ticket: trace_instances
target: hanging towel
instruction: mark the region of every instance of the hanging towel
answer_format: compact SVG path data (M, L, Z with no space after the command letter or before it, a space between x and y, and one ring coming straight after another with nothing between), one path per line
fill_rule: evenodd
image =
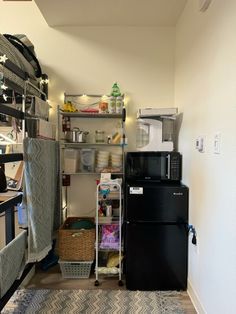
M24 149L25 171L24 179L25 181L24 197L23 198L27 212L28 218L28 262L34 262L42 260L49 252L52 246L52 235L54 227L60 216L58 202L59 198L58 193L58 143L54 141L31 138L26 138L23 143Z
M21 271L25 265L25 253L27 237L27 232L23 230L19 235L0 251L0 271L1 269L0 276L0 298L2 298L17 278Z

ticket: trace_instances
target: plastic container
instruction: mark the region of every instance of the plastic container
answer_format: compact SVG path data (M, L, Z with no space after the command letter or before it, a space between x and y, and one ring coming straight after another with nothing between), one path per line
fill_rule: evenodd
M106 217L111 217L112 215L112 205L107 205L106 208Z
M136 127L136 148L141 148L145 146L149 143L149 136L150 134L149 125L138 121Z
M95 142L98 143L104 143L105 141L105 132L102 130L96 130L95 133Z
M28 217L27 210L23 203L21 203L17 205L18 217L18 224L19 224L21 228L25 228L28 227Z
M74 149L66 149L64 153L64 172L67 173L74 173L78 172L80 167L79 166L79 151Z
M111 154L107 151L98 151L97 154L96 163L97 161L97 167L99 168L103 168L108 167L109 159L109 155Z
M73 261L63 261L59 260L59 263L63 278L89 278L93 261L81 261L77 262Z
M111 154L111 166L114 167L121 167L122 165L122 155L120 154Z
M94 172L95 158L95 149L81 149L80 156L80 167L82 172Z

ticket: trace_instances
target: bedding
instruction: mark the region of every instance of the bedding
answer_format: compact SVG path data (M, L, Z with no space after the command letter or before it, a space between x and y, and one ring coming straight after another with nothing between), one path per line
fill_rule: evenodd
M0 297L4 296L22 270L25 265L25 251L27 240L27 232L23 230L19 235L0 251Z
M30 144L32 139L25 139L26 172L28 178L25 182L26 188L24 192L29 216L29 224L27 220L29 231L29 236L25 230L0 251L0 299L5 295L17 277L23 270L26 263L26 258L30 261L38 261L46 256L52 245L52 235L53 227L57 225L59 220L57 210L57 187L53 184L58 181L57 168L57 162L58 148L56 142L49 143L49 141L39 142ZM18 97L22 100L25 95L27 103L28 96L33 96L30 109L34 115L43 116L44 119L48 119L48 113L49 105L40 98L45 98L43 93L34 88L39 86L39 82L38 78L42 75L40 66L36 57L31 49L30 49L16 37L9 35L5 35L0 34L0 57L6 56L8 60L12 62L12 68L10 63L0 61L0 78L8 87L6 94L0 97L8 104L17 107L13 100ZM29 181L32 180L31 175L38 171L45 178L35 178L36 185L32 186ZM35 192L35 188L38 188L37 182L40 185L42 193L38 199ZM23 75L18 70L19 76L14 73L13 65L17 68L21 69ZM38 162L33 163L31 158L35 151L34 159ZM29 255L26 254L26 247ZM10 97L8 100L4 96ZM4 91L3 86L0 90ZM41 157L38 161L39 154ZM44 159L42 155L46 155ZM43 147L46 153L44 153ZM32 87L29 82L33 85Z
M22 79L11 71L5 67L1 64L0 65L0 72L2 72L4 77L5 78L6 78L13 82L23 89L24 89L25 85L25 80ZM31 86L28 86L27 90L28 94L36 95L36 96L40 97L41 95L41 93L39 92ZM36 81L33 79L29 79L29 80L33 85L37 86L37 81Z
M10 41L1 34L0 35L0 56L5 55L6 55L8 59L23 71L27 73L29 77L29 81L38 88L38 80L35 74L35 70L33 66L28 62L20 51L13 45L12 45ZM25 80L20 77L3 65L5 64L0 63L0 72L2 72L4 77L8 79L16 84L23 89L24 89L25 85ZM41 97L41 93L39 92L31 86L28 86L27 91L28 94L37 95L35 96Z
M6 55L9 60L11 61L21 69L26 72L27 72L30 78L34 78L35 80L35 72L33 67L18 50L15 46L10 43L1 33L0 35L0 55Z
M27 45L27 44L30 45L29 40L26 45L21 39L25 38L24 39L26 43L26 36L22 38L22 35L18 35L15 36L7 34L4 34L4 36L13 46L17 48L17 49L31 65L33 67L34 71L34 75L38 78L39 78L43 75L42 74L41 68L35 53L34 50L32 43L31 44L30 49Z

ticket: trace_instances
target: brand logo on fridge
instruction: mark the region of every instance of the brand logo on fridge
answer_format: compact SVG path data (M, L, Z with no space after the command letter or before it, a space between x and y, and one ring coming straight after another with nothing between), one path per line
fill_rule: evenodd
M184 194L181 192L174 192L173 195L180 196Z

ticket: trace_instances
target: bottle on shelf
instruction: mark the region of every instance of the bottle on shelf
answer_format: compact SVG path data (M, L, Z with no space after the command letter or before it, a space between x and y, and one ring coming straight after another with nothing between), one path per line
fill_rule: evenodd
M71 128L70 117L67 117L63 116L62 119L62 130L63 132L70 131Z
M95 142L98 143L104 143L105 141L105 131L101 130L96 130L95 133Z
M108 100L108 113L112 114L116 113L116 97L112 96L110 96Z
M123 103L123 98L121 96L117 96L119 97L116 97L116 113L121 114L122 113Z
M112 96L116 97L121 96L120 89L117 83L118 82L115 82L112 87L111 96Z

